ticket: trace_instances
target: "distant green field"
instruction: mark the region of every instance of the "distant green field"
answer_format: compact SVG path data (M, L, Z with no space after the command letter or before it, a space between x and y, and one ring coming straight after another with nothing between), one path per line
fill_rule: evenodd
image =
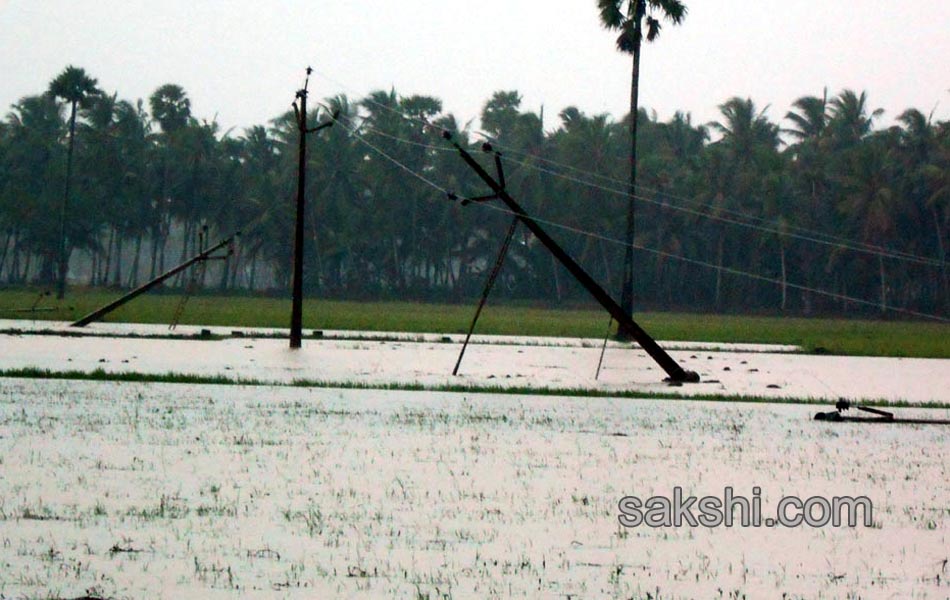
M661 340L790 344L802 346L807 352L826 352L831 354L950 358L950 323L743 316L654 312L635 315L636 320L654 337ZM407 302L349 302L312 299L304 303L304 326L308 329L341 329L377 331L460 333L467 329L474 310L474 305L423 304ZM603 338L609 317L600 309L558 310L488 304L479 322L477 333L492 334L582 337ZM181 320L182 324L258 327L288 327L291 300L253 297L195 296L189 300ZM39 307L55 307L54 311L27 314L10 311L32 306L38 295L35 290L0 290L0 318L25 318L73 320L118 297L121 293L104 290L72 289L63 303L47 297L41 300ZM153 295L139 297L108 316L108 322L167 323L171 321L180 298L171 294Z

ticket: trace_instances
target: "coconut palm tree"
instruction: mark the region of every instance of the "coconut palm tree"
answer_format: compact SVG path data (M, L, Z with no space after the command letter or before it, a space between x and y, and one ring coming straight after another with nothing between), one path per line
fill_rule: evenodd
M710 198L710 212L715 215L736 210L751 214L762 212L764 198L768 196L767 189L768 176L781 168L777 150L779 143L779 127L770 121L765 114L769 107L759 111L752 100L734 97L719 106L724 120L710 123L709 127L720 134L721 138L710 149L708 160L710 182L708 186ZM716 275L716 305L722 306L722 267L726 241L724 224L714 225L718 233L717 264L720 268ZM747 251L743 256L750 258Z
M58 263L59 243L57 221L53 217L60 199L53 191L55 182L62 181L62 148L59 142L65 129L62 117L62 108L51 95L26 96L12 106L12 112L6 116L6 144L4 177L0 186L0 208L12 235L11 262L8 268L8 281L12 283L24 283L29 276L32 256L37 255L42 259L40 275L44 282L54 281L53 267Z
M752 100L733 97L718 107L724 118L722 122L716 121L709 124L711 128L721 134L720 145L728 149L733 158L738 162L748 162L754 160L758 151L762 149L775 150L779 143L779 128L768 120L765 114L769 106L758 112Z
M155 90L149 97L149 105L153 119L158 122L161 132L156 136L157 142L155 149L158 155L157 168L157 182L156 216L151 226L151 277L164 270L165 248L171 225L171 216L170 209L182 178L183 152L180 148L186 127L194 120L191 114L190 100L182 87L175 84L164 84Z
M645 26L647 42L653 42L658 36L662 28L661 18L679 25L686 16L687 8L680 0L598 0L601 23L605 28L621 32L616 41L618 51L632 55L632 65L630 107L630 163L625 257L623 282L621 294L621 306L628 313L632 313L633 295L633 248L635 228L634 211L634 198L636 194L637 164L637 133L640 60L640 51Z
M931 161L923 170L928 186L928 196L926 200L926 205L932 216L934 221L942 266L942 270L944 293L944 307L950 307L950 284L948 280L946 264L948 242L950 242L950 122L944 122L937 129L937 136L938 143Z
M941 264L941 292L945 303L950 301L950 284L946 267L947 245L946 225L950 220L950 150L950 129L945 122L942 129L932 124L932 115L928 117L916 109L912 108L904 111L897 119L901 126L902 166L907 187L906 194L920 213L928 213L934 227L936 246Z
M828 124L833 138L836 150L851 148L871 133L874 120L883 114L883 109L874 109L868 115L868 101L866 92L856 93L852 90L846 89L829 102L831 118Z
M793 122L794 127L781 130L785 133L796 139L799 144L807 140L816 141L824 134L829 121L828 108L827 87L824 92L822 97L812 96L799 97L793 104L794 110L788 112L785 118Z
M70 105L70 111L66 174L61 214L59 266L57 298L62 299L65 294L65 286L68 267L68 259L66 235L66 216L69 201L77 109L88 107L90 98L98 93L97 80L89 76L83 69L70 65L49 84L49 93L53 96L62 99Z
M116 107L115 128L118 144L121 149L123 169L122 176L123 180L122 191L125 220L123 227L124 235L131 237L134 241L134 251L131 265L125 285L133 287L137 285L139 274L139 262L143 237L146 233L153 216L149 188L153 186L149 173L149 157L153 147L151 140L150 119L144 107L144 102L140 99L133 103L126 101L119 101ZM116 285L123 285L121 273L116 272Z

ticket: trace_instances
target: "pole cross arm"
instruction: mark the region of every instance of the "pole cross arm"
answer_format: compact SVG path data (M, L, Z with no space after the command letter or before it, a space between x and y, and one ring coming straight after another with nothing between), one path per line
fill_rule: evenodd
M338 119L340 115L340 111L338 110L333 112L329 119L313 128L306 129L306 133L314 133L326 128L333 126Z
M506 184L503 166L501 160L501 152L494 152L494 160L498 176L497 181L502 189L506 188ZM478 203L492 200L501 199L497 192L492 194L475 197L469 197L465 198L460 202L463 207L473 202ZM482 145L482 150L487 153L493 151L492 146L487 142Z
M648 333L639 326L603 288L508 194L501 182L495 179L463 148L453 140L450 132L444 131L442 135L457 150L464 161L492 190L527 228L607 311L618 323L621 330L629 334L667 374L670 382L697 382L701 379L696 372L684 370ZM495 154L496 165L500 163L500 157Z

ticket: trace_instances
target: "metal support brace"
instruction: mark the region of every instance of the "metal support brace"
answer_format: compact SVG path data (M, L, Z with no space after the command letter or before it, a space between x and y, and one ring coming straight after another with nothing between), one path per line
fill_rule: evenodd
M516 217L512 221L502 246L496 259L495 263L487 281L477 308L456 363L452 373L454 377L457 375L464 355L480 315L492 288L502 267L509 248L517 228L518 220Z
M517 228L518 219L516 216L512 221L488 279L485 286L480 300L453 371L453 376L457 375L464 355L482 310L500 271ZM505 178L500 153L495 153L495 163L499 181L502 188L505 188ZM465 206L472 202L482 202L499 198L497 193L479 197L462 199L461 204ZM449 195L453 199L457 199L457 196Z

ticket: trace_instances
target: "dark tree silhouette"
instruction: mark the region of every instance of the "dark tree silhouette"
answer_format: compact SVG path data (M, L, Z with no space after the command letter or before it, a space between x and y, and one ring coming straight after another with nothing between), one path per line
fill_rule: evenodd
M67 216L70 193L77 109L87 107L91 97L99 93L97 86L97 80L87 75L84 69L75 67L70 65L49 84L49 94L62 99L70 105L70 110L66 172L60 223L60 248L58 270L57 298L62 299L65 294L66 279L68 270L69 256L67 240Z
M621 306L628 313L632 313L633 301L633 248L635 232L635 218L634 207L637 183L637 125L639 109L639 99L640 53L645 26L647 42L653 42L658 36L662 26L660 19L665 19L675 24L680 24L686 16L687 8L680 0L597 0L602 25L608 29L621 32L616 41L618 51L632 55L631 91L630 96L630 141L629 196L627 206L626 248L623 269L623 281L621 295Z

